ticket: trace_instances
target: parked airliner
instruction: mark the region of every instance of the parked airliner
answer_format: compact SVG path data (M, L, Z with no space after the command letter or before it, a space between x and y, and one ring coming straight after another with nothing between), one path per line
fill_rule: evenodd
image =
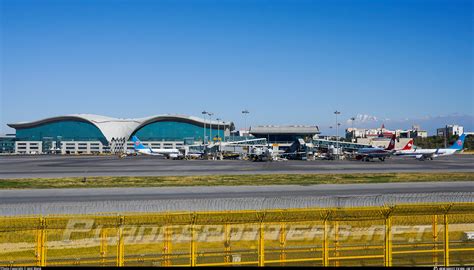
M400 156L405 156L414 157L420 160L431 159L441 156L446 156L451 155L457 152L462 150L464 143L466 134L462 134L453 144L451 147L447 148L428 149L424 149L416 148L408 150L400 150L395 153L395 155Z
M148 155L161 156L166 156L164 157L175 159L181 157L182 155L178 149L153 149L149 147L144 146L136 136L133 136L132 139L134 146L135 151L140 154Z
M377 158L382 161L385 161L385 157L386 158L390 156L394 153L396 135L394 133L391 138L390 142L387 148L372 147L364 148L359 149L355 154L356 159L358 160L369 161L373 159L373 158Z

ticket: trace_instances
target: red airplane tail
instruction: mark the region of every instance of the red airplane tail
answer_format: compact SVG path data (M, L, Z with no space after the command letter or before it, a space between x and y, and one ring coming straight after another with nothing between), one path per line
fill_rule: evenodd
M396 134L393 134L391 138L390 142L388 146L385 150L394 150L395 146Z
M413 145L413 139L410 139L408 142L401 150L411 150Z

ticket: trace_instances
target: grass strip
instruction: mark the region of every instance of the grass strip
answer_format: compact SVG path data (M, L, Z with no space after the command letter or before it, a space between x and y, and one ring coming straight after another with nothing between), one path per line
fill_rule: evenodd
M219 175L197 176L95 176L87 177L85 181L83 177L43 178L0 179L0 189L38 189L61 188L95 188L118 187L163 187L196 186L231 186L248 185L252 186L271 185L306 185L329 184L385 183L408 182L469 181L474 180L474 172L458 173L440 173L365 173L343 174L266 174L244 175Z

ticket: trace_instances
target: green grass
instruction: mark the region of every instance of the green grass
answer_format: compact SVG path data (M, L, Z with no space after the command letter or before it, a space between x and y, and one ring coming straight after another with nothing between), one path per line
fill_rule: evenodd
M4 179L0 181L0 189L28 189L65 188L94 188L117 187L165 187L194 186L227 186L250 185L254 186L265 185L290 185L343 184L366 183L416 182L449 181L469 181L474 180L474 173L468 172L466 173L366 173L344 174L278 174L256 175L221 175L199 176L154 176L118 177L110 176L90 177L84 182L82 177L44 178Z

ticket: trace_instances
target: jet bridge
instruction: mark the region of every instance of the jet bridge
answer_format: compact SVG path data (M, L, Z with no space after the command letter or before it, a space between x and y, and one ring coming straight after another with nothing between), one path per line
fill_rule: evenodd
M218 144L219 150L222 152L229 152L243 154L247 154L250 147L261 146L267 146L267 140L264 138L256 138L258 139L252 138L254 139L238 140L240 141L223 142Z
M362 144L347 142L340 141L338 142L333 140L315 139L314 138L313 143L316 148L328 149L332 147L336 147L337 145L341 148L345 150L351 151L355 151L362 148L367 148L372 147L371 145L367 144Z
M235 141L226 142L222 142L221 145L235 145L248 146L263 145L267 145L267 139L265 138L258 138L254 139L250 139Z

